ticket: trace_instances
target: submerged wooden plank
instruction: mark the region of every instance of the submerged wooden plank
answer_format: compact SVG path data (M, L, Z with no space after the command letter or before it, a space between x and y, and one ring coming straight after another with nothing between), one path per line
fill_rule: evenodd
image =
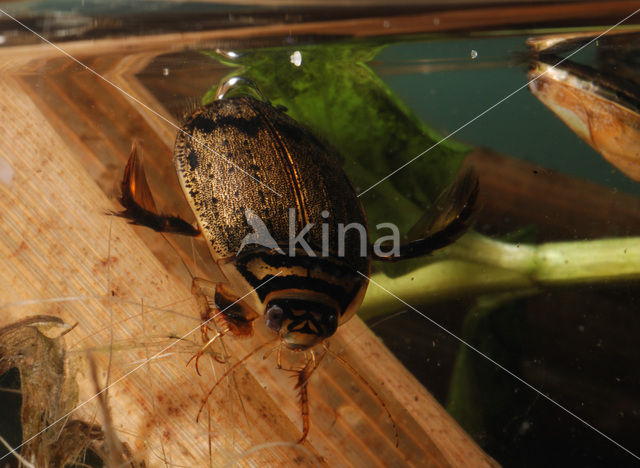
M226 367L205 356L201 363L203 377L184 365L200 345L198 313L181 264L166 244L157 249L162 261L148 249L147 239L163 237L130 226L106 213L119 208L94 179L104 161L118 160L119 136L141 138L162 149L170 132L141 116L139 106L106 90L104 81L54 74L40 78L4 73L0 85L2 115L13 116L0 127L1 164L7 169L0 185L0 254L5 260L0 265L0 327L36 314L51 315L78 326L65 336L67 354L81 370L76 376L80 390L77 404L84 403L70 418L103 423L95 390L110 384L107 403L112 421L111 432L148 466L219 466L236 461L257 464L356 466L489 466L494 464L357 318L341 327L330 347L343 355L376 390L388 408L400 432L399 448L395 448L392 426L383 409L365 385L328 356L310 381L312 430L305 444L294 444L300 434L301 420L290 373L275 368L273 357L263 361L259 352L212 394L198 423L195 418L202 398ZM254 340L227 339L223 341L232 363L270 337L262 324ZM118 69L117 82L134 90L138 87L116 59L111 66ZM141 124L123 127L122 115ZM157 168L157 181L171 177ZM97 366L96 378L88 369L91 360ZM93 108L102 110L100 120L94 121ZM162 202L181 196L163 193ZM34 70L48 69L45 62ZM110 138L108 151L104 139Z
M158 454L165 453L172 464L202 465L209 458L207 421L195 422L195 415L204 390L212 381L198 378L192 368L185 367L186 358L197 349L197 343L172 340L170 336L182 336L197 328L199 321L188 287L173 278L122 220L113 220L104 212L115 208L81 166L60 138L12 79L3 79L1 92L8 98L2 109L15 115L14 123L2 126L0 142L8 150L2 155L14 174L10 181L2 185L2 254L7 260L2 263L2 326L35 314L60 316L67 324L79 324L66 338L69 353L83 358L91 350L98 367L99 386L116 382L109 390L109 402L116 434L141 458L152 464L159 464ZM238 422L227 414L214 416L215 435L210 441L218 461L225 463L249 447L264 442L263 436L272 433L276 440L295 441L298 436L297 424L278 414L282 411L273 404L263 382L239 385L239 389L255 389L252 398L260 404L244 405L244 412L252 426ZM73 416L89 422L95 418L94 382L87 371L77 376L80 387L79 402L90 401ZM291 458L292 450L308 461L321 458L309 443L305 447L274 448L268 451L272 460L283 462ZM212 408L229 405L227 392L211 398ZM61 302L23 305L20 300L62 298ZM169 348L149 364L140 363L175 342L178 349ZM159 303L180 304L180 308L153 309ZM261 407L271 408L276 414L267 419ZM249 373L241 378L256 381Z

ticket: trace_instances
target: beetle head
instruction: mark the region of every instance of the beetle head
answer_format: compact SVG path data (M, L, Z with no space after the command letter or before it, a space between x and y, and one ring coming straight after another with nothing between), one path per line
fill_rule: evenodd
M316 301L304 299L280 299L276 298L268 302L264 316L267 327L278 333L287 347L293 350L304 350L312 347L335 333L338 325L338 311L330 305Z

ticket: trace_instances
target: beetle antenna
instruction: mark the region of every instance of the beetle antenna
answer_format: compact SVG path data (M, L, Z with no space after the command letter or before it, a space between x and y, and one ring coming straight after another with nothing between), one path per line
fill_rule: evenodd
M397 426L386 404L376 391L366 379L350 364L346 360L336 353L329 349L328 343L324 342L323 345L326 351L347 369L351 374L357 378L370 390L386 413L393 427L395 443L395 447L398 448L399 444L399 434Z
M219 379L215 383L204 398L200 407L196 419L197 423L201 413L205 406L208 399L220 383L230 374L238 367L246 361L251 357L257 352L280 338L275 336L275 338L264 343L260 345L251 351L241 359L225 371Z

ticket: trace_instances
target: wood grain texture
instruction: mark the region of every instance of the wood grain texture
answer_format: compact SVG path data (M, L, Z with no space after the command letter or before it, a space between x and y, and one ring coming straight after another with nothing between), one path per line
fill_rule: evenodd
M364 385L328 356L310 381L312 429L307 442L296 446L302 424L290 373L276 369L273 358L254 357L212 395L199 422L195 419L203 395L227 367L206 357L202 359L203 377L185 364L200 345L198 313L182 263L160 235L135 228L105 213L119 208L108 196L124 164L132 138L141 138L154 157L150 166L151 185L162 188L161 206L172 208L182 204L175 177L163 167L170 164L170 147L174 132L166 123L127 98L109 84L42 46L33 56L20 55L16 50L2 50L10 57L0 79L1 111L0 256L0 327L36 314L53 315L78 326L65 337L68 357L77 361L80 406L70 418L103 423L95 389L110 384L107 401L115 436L129 448L133 458L150 466L220 466L235 462L252 465L387 466L488 466L495 465L357 318L341 327L331 345L371 383L388 407L400 431L400 448L394 448L392 428L381 406ZM130 40L125 57L120 46L110 55L102 44L69 45L78 58L154 108L161 116L168 113L142 93L134 75L159 52L149 50L147 39ZM259 329L255 340L224 340L232 363L266 340L267 330ZM94 379L88 369L89 354L98 368Z

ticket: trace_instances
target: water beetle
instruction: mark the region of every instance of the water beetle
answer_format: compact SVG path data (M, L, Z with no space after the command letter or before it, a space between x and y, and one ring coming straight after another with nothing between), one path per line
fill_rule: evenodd
M195 111L185 122L177 135L174 152L175 168L185 196L197 219L197 228L178 217L160 214L157 210L134 146L123 177L121 203L125 209L121 214L132 222L163 231L205 237L212 257L228 281L216 284L214 302L226 325L223 333L251 335L254 320L263 315L267 327L275 332L286 347L297 351L310 349L335 333L338 327L354 315L364 298L372 260L394 261L426 254L453 241L465 231L470 221L478 189L477 177L470 171L465 172L434 204L438 208L415 232L414 238L394 249L374 249L368 242L366 217L357 195L332 150L303 126L267 102L244 96L218 100ZM298 376L304 423L302 442L307 434L306 382L317 364L309 360ZM200 300L203 321L215 315L194 282L193 291ZM202 331L207 344L219 336L209 339L205 324Z

